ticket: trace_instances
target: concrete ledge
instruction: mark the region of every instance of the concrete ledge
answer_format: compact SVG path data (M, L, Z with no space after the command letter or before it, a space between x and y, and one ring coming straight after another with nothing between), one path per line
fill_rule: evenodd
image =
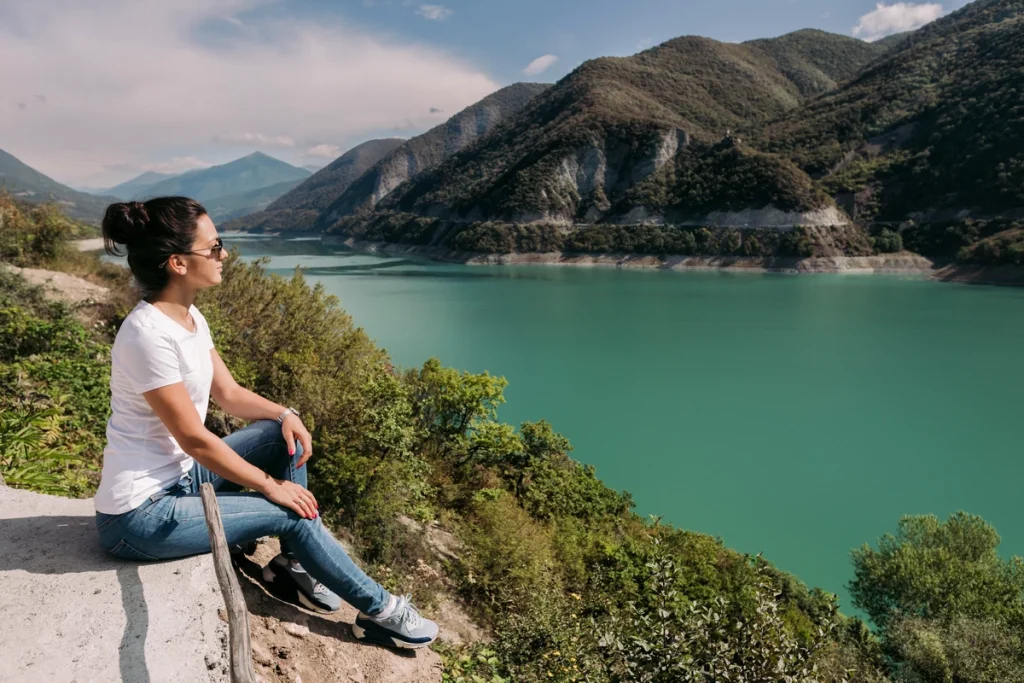
M100 551L95 530L93 501L60 498L0 487L0 632L0 680L30 683L99 683L228 682L226 649L227 626L217 615L223 604L209 554L175 561L141 564L115 560Z

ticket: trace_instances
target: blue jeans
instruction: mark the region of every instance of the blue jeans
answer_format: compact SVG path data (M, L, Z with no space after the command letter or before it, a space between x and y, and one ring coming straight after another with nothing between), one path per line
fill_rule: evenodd
M311 575L364 614L377 614L388 605L390 594L360 569L325 527L320 518L306 519L289 509L277 505L258 493L242 492L240 486L217 475L195 462L193 469L176 484L152 496L135 509L119 515L97 513L96 520L101 545L108 552L119 558L131 560L164 560L211 552L211 548L199 487L208 481L215 489L228 544L242 544L269 535L280 536L282 551L298 560ZM297 441L295 457L289 456L280 426L275 420L261 420L224 438L224 442L247 461L276 478L289 480L306 487L306 468L295 466L303 451Z

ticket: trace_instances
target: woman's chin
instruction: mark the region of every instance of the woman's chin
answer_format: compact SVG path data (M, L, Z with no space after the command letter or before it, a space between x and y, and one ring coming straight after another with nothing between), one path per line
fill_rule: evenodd
M210 279L204 284L204 288L219 285L222 281L222 275L218 272L210 277Z

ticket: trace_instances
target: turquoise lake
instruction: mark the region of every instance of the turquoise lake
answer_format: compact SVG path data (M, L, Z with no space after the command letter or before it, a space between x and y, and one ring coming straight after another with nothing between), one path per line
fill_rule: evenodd
M632 492L640 514L658 514L677 526L721 537L726 545L748 553L760 553L807 583L839 594L842 610L853 613L845 586L852 576L850 550L895 529L900 515L932 513L944 518L960 509L982 516L1001 533L1003 554L1024 554L1024 451L1021 389L1024 385L1024 289L941 284L914 277L646 271L544 267L468 267L358 254L314 240L227 236L247 259L269 255L271 271L285 275L302 265L308 278L320 282L399 365L417 365L433 355L449 366L505 376L510 382L499 418L514 423L545 418L572 441L575 458L594 465L605 484Z

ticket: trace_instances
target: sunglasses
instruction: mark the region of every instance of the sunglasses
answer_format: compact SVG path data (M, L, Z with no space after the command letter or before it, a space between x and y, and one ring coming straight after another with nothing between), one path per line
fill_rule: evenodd
M224 249L224 246L222 238L218 237L214 246L205 249L183 252L183 254L196 255L203 255L211 258L219 259ZM209 251L208 255L202 252Z

